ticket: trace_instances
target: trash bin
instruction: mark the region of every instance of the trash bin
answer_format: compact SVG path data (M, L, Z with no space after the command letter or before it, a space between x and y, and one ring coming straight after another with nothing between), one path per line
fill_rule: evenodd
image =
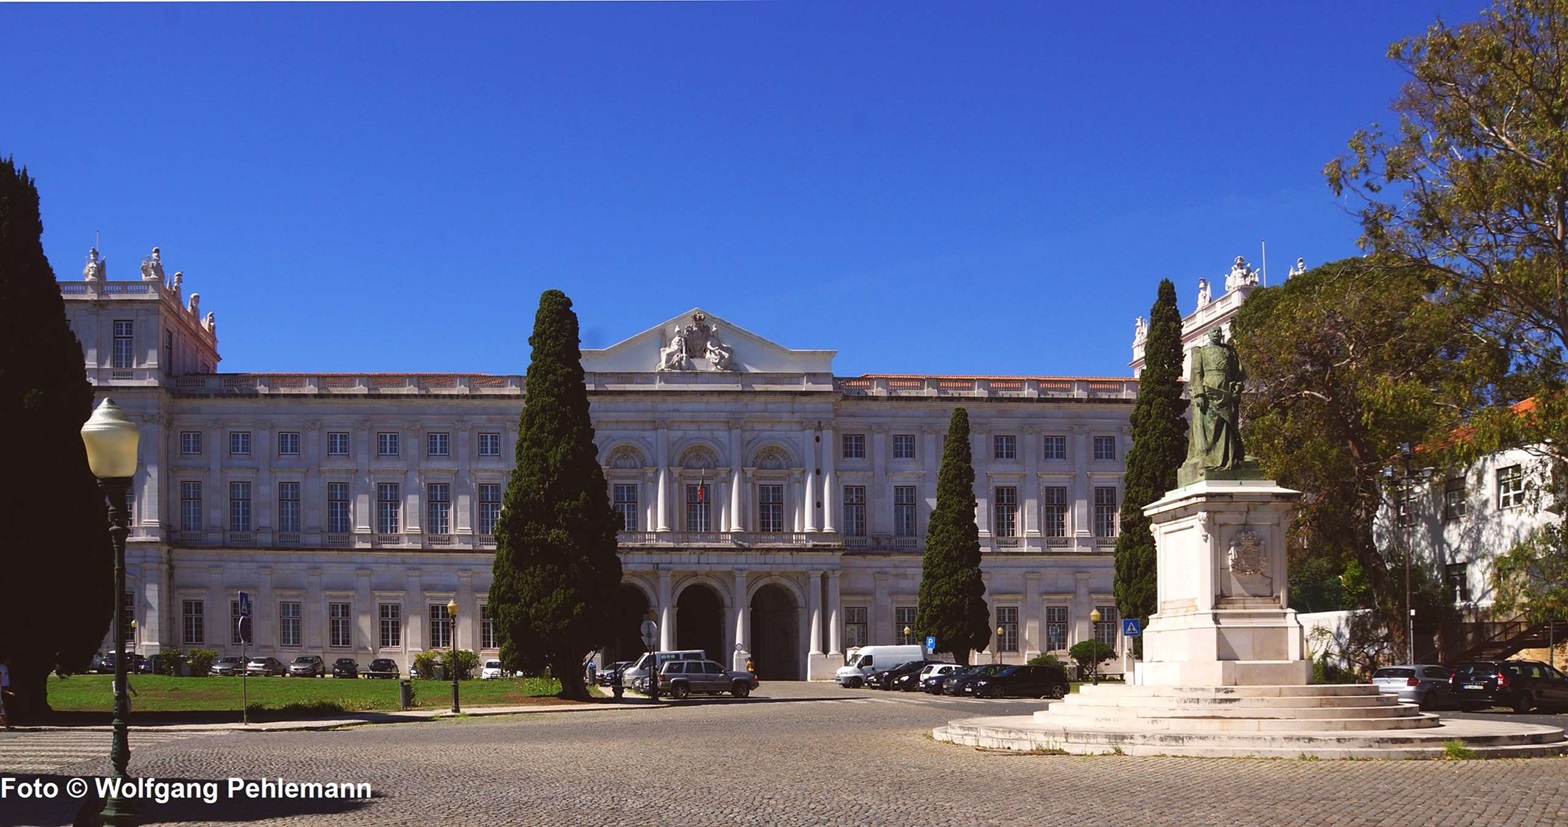
M414 695L412 685L410 679L400 679L400 705L402 709L406 710L411 708L414 704Z
M586 681L589 686L595 685L596 679L596 665L593 661L589 661L586 665Z

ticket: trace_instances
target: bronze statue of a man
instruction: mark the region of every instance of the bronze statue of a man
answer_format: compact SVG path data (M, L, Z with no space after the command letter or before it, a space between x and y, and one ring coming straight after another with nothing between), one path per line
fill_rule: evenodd
M1234 346L1224 341L1222 331L1217 327L1210 331L1208 344L1193 349L1188 386L1191 403L1192 418L1187 464L1203 470L1240 468L1246 459L1239 427L1240 403L1245 377Z

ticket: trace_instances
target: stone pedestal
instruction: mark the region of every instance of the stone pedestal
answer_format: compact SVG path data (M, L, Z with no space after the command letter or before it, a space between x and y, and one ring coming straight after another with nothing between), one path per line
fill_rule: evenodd
M1282 488L1272 480L1208 478L1173 490L1144 510L1151 520L1157 549L1158 607L1145 629L1144 661L1137 665L1135 683L1150 685L1187 686L1284 686L1308 684L1312 666L1306 655L1303 628L1287 604L1286 534L1299 492Z

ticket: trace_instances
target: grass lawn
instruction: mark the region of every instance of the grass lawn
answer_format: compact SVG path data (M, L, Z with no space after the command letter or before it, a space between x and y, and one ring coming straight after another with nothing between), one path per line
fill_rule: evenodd
M248 703L253 710L273 710L306 714L400 709L398 680L254 677L245 679ZM175 677L156 675L135 675L131 679L133 713L240 711L243 679L236 677ZM464 706L509 705L549 703L560 690L559 681L536 678L460 681L460 700ZM49 703L57 712L112 712L112 675L91 674L49 678ZM416 707L437 708L451 705L451 682L437 680L413 680Z

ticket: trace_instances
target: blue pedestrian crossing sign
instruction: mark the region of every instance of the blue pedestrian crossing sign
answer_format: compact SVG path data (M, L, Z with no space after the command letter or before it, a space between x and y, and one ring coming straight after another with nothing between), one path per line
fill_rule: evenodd
M933 635L925 637L925 648L928 653L931 653L935 651L936 639Z
M240 617L247 617L251 616L251 600L248 592L240 591L238 594L238 608Z
M1136 618L1127 618L1122 620L1122 633L1124 637L1137 637L1141 635L1141 628L1140 621Z

